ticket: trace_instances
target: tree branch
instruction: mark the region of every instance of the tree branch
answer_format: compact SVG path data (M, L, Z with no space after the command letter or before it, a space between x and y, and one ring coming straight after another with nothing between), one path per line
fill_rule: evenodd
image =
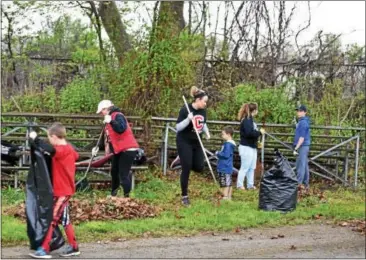
M310 1L308 1L308 20L306 25L297 32L295 38L295 43L298 51L300 55L301 53L298 43L298 40L297 40L301 32L302 32L310 27L311 23L311 14L310 5Z

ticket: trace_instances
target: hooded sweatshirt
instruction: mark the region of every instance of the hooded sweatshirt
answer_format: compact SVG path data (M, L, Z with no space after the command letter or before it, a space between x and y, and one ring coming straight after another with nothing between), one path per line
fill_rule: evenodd
M299 120L296 127L294 141L293 145L296 146L301 136L302 137L304 138L304 143L303 141L302 146L310 146L311 141L310 132L310 122L309 117L305 116L300 118L299 119Z
M217 171L221 173L230 174L232 174L233 170L233 158L236 145L234 141L232 140L227 140L223 145L221 151L217 152L216 154L218 158Z

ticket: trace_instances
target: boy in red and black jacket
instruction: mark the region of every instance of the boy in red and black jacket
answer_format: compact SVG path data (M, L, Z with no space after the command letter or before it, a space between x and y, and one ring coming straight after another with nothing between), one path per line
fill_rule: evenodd
M37 250L35 253L31 253L30 256L34 258L46 259L53 257L49 254L50 250L50 244L53 231L58 224L62 224L64 228L69 244L65 251L59 256L66 257L80 255L73 227L70 221L69 212L69 201L71 197L75 192L75 172L76 168L75 163L79 156L72 146L66 142L66 128L60 123L54 123L48 130L48 137L49 141L52 146L46 145L38 138L36 132L31 132L30 137L33 141L33 145L40 146L52 156L52 181L54 201L53 208L53 219L41 246Z

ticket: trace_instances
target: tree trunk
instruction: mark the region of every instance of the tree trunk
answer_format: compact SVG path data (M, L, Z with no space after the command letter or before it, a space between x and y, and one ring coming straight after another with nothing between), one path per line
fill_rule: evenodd
M114 48L117 57L119 61L120 67L124 61L124 57L125 53L131 49L131 45L128 38L128 35L122 22L121 17L115 2L113 1L109 1L105 2L100 2L99 10L99 14L105 29Z
M149 46L149 52L148 63L153 63L154 57L163 58L165 54L158 51L152 47L161 42L167 41L168 42L174 43L173 39L178 36L185 26L183 14L184 1L172 1L168 2L162 1L155 3L154 12L154 16ZM143 116L150 115L156 115L157 109L155 105L159 103L162 93L162 84L168 87L172 86L171 81L171 76L166 74L163 67L148 66L148 75L147 79L143 79L143 84L139 85L134 89L134 93L129 97L129 104L138 105L143 112Z
M188 34L190 35L192 31L192 1L189 1L189 12L188 10L189 14L188 29Z
M183 15L184 1L162 1L160 4L158 21L157 22L157 39L162 39L177 36L184 29L185 25L184 17Z

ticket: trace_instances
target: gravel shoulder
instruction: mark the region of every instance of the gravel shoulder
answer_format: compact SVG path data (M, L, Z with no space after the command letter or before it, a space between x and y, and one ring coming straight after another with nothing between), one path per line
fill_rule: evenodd
M302 258L365 258L365 245L366 247L365 235L353 231L349 228L327 225L317 224L315 225L289 226L276 228L250 229L244 230L237 233L210 233L189 237L147 238L142 238L116 242L86 243L79 244L82 254L76 258L85 259L124 258L226 258L293 258L297 259ZM1 257L4 259L19 258L28 258L29 249L25 247L9 247L2 249ZM53 258L58 258L57 252L53 252Z

